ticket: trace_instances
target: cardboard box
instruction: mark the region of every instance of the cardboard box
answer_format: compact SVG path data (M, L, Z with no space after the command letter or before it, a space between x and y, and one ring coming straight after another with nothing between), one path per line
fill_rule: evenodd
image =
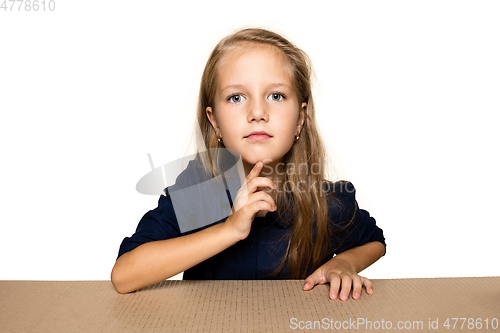
M333 301L329 299L329 285L322 285L306 292L302 290L303 280L272 281L181 281L169 280L130 294L118 294L109 281L52 282L48 281L0 281L0 332L298 332L330 331L349 332L379 332L388 330L414 332L452 332L487 331L500 332L500 276L477 278L406 279L373 280L375 295L368 295L363 291L361 300Z

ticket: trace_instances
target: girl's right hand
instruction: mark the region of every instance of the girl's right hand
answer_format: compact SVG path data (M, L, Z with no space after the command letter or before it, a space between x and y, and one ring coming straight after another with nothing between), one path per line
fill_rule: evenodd
M277 209L273 198L267 193L261 190L263 188L268 188L272 190L276 189L276 185L271 179L263 177L258 177L263 167L263 163L259 161L251 170L246 178L245 185L238 191L233 205L234 213L229 216L225 223L235 235L238 241L246 238L249 234L251 229L251 225L256 214L260 211L274 211Z

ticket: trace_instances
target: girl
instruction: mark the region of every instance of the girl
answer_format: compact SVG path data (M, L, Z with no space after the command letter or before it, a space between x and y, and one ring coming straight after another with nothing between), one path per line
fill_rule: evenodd
M199 144L208 149L206 154L198 154L175 183L190 183L182 188L200 182L200 174L215 177L228 169L224 162L230 150L232 155L240 155L245 175L243 186L232 197L226 183L232 211L215 223L192 230L183 229L172 199L175 187L168 187L160 198L158 207L144 215L134 235L124 239L111 275L112 282L118 292L125 293L159 282L184 271L184 279L305 279L303 290L309 290L317 284L330 283L330 299L347 300L352 289L352 299L359 299L364 286L368 294L373 294L372 282L357 274L385 254L385 240L381 229L376 226L375 220L357 206L354 187L348 182L326 182L324 168L326 154L318 134L310 82L311 72L308 58L302 51L278 34L262 29L243 29L221 40L210 55L201 80L198 113L198 122L202 136ZM191 207L201 204L195 201Z

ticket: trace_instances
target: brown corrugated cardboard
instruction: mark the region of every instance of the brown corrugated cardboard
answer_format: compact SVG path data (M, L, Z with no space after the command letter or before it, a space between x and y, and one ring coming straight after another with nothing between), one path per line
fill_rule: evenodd
M316 286L312 291L302 291L303 281L296 280L276 281L178 281L171 280L125 295L118 294L109 281L50 282L46 281L0 281L0 332L277 332L300 331L379 332L383 331L434 332L500 331L500 277L478 278L405 279L373 280L375 295L367 295L364 291L361 300L333 301L328 298L329 285Z

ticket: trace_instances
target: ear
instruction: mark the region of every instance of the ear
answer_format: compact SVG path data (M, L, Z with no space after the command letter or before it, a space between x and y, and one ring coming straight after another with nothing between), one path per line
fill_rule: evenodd
M305 117L307 110L307 102L306 104L305 102L301 104L301 108L300 108L298 117L296 129L296 133L300 134L302 128L305 121Z
M216 118L213 112L212 107L208 106L207 108L206 106L206 114L208 119L212 125L218 135L219 131L220 132L219 128L217 124Z

